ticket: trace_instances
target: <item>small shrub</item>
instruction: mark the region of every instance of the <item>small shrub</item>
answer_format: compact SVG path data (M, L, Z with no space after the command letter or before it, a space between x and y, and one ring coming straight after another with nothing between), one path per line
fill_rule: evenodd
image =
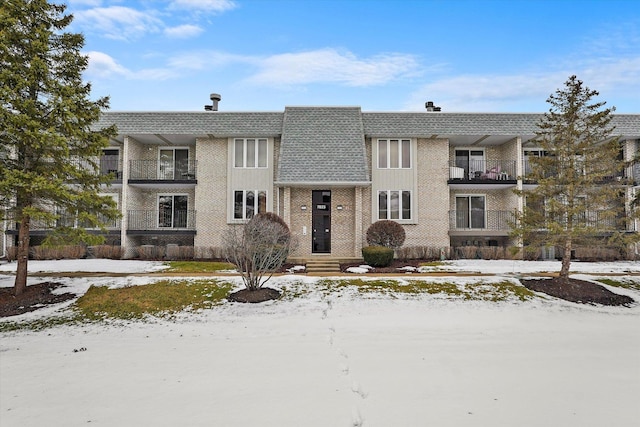
M397 258L404 260L418 259L422 260L431 261L442 260L442 258L447 259L450 257L449 248L426 246L410 246L406 247L397 248L396 251Z
M497 246L486 246L478 248L478 251L481 259L488 260L496 260L505 258L505 252L504 248Z
M146 245L141 246L137 246L136 250L138 257L143 260L162 260L165 254L165 246Z
M381 246L394 249L401 247L405 240L406 234L402 225L394 221L388 220L380 220L370 225L366 233L366 240L369 245L374 246Z
M392 263L394 255L394 250L390 248L381 246L370 246L362 248L362 252L363 258L366 264L375 267L384 267L388 266Z
M17 247L13 246L8 248L7 247L6 253L7 259L9 262L14 261L17 259Z
M224 259L225 255L224 249L222 247L206 246L198 246L194 248L194 259L205 260Z
M459 259L477 259L478 257L478 250L479 248L475 246L461 246L463 247L458 247L456 251Z
M30 251L31 258L37 260L48 260L71 259L78 259L86 257L86 247L79 245L55 246L41 246L33 246Z
M91 251L92 255L96 258L109 259L121 259L123 255L123 248L118 245L99 245L91 247Z

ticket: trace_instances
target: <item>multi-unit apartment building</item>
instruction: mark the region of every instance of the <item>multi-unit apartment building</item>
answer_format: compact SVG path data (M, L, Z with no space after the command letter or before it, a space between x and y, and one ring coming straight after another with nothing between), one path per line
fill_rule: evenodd
M360 258L368 226L379 219L391 219L405 226L407 246L454 247L463 246L509 246L510 221L516 211L523 209L524 198L513 192L536 184L527 180L528 158L545 154L532 142L541 114L413 112L364 112L358 107L288 107L280 112L106 112L97 126L116 124L119 133L101 158L101 173L113 173L114 181L103 190L117 201L123 219L109 226L108 242L125 247L125 256L132 257L140 246L220 248L225 229L242 223L256 212L274 211L288 223L298 242L293 258L307 258L328 255L335 258ZM630 161L640 149L640 114L614 115L615 135L621 139L620 156ZM617 180L626 196L618 202L627 205L640 184L640 170L630 165ZM5 248L14 245L15 231L10 223L5 233ZM638 232L638 222L628 221L625 232ZM48 232L35 226L31 232L35 238Z

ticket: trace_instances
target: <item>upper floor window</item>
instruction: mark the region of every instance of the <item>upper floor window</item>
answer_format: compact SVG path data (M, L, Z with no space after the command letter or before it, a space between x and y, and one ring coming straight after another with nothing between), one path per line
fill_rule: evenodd
M387 219L391 220L394 219L411 220L411 192L409 191L384 190L378 192L378 219L383 220Z
M171 180L184 179L194 172L190 171L189 152L187 148L171 148L161 148L159 151L158 178L162 180Z
M406 168L411 168L411 140L407 139L378 139L378 168L383 169Z
M116 178L121 178L119 170L121 170L119 160L119 149L108 148L110 149L103 149L99 164L100 164L100 173L103 175L114 174Z
M267 157L268 147L266 138L238 138L234 140L234 166L238 168L267 168Z

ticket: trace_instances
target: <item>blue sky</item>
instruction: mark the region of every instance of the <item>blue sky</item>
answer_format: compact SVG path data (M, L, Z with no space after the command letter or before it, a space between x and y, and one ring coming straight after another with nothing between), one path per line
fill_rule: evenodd
M632 0L500 0L392 0L142 0L68 0L68 10L76 17L68 30L86 34L84 53L91 58L85 76L95 97L110 95L112 111L201 111L213 92L221 93L220 111L282 111L286 105L361 106L364 111L422 111L428 99L447 112L547 112L547 98L573 74L600 93L599 99L617 108L617 113L640 113L640 1Z

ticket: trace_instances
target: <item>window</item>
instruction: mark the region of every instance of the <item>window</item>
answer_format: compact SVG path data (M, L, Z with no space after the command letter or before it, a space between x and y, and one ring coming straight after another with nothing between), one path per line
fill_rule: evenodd
M483 150L455 150L455 166L464 169L465 175L469 179L480 178L485 171L485 154Z
M380 139L378 142L378 168L383 169L411 168L411 141L408 139Z
M102 154L100 158L100 175L114 174L115 178L121 178L119 171L119 149L103 149Z
M481 229L485 228L485 196L456 196L456 227L466 229Z
M234 219L250 219L257 213L262 213L266 212L267 195L266 191L256 190L239 190L234 192Z
M267 168L267 138L253 139L255 138L241 139L239 138L234 140L234 166L238 168Z
M411 191L393 190L378 191L378 219L382 220L385 219L394 219L411 220Z
M185 195L160 195L158 198L158 227L167 228L187 228L188 201L188 197Z
M188 149L169 148L159 149L159 180L169 180L184 179L194 172L189 171L189 153Z

